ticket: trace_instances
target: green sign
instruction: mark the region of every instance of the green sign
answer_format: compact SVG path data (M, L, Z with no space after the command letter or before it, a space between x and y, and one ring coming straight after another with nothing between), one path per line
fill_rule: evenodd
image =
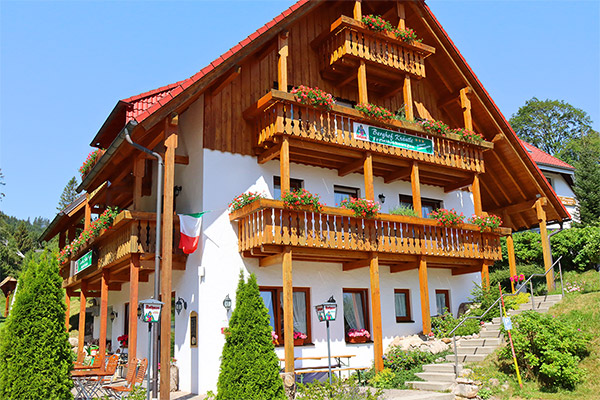
M433 154L433 141L430 139L393 131L355 122L353 131L355 139L366 141L374 143L396 147L428 154Z
M75 273L78 273L92 265L92 250L88 252L79 259L77 260L75 268Z

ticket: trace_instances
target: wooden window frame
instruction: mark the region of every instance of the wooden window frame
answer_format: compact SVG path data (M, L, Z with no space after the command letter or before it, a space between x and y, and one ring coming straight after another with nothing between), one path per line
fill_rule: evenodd
M278 341L278 346L283 346L284 342L284 337L281 326L283 323L283 304L280 304L281 295L283 291L283 287L275 286L259 286L259 292L264 292L269 291L273 293L274 297L273 301L274 307L275 332L279 338ZM310 299L310 287L293 287L292 292L301 292L305 293L306 311L306 321L307 333L306 331L307 338L305 341L304 345L312 344L312 331L310 307L311 304Z
M412 320L412 316L410 296L410 290L408 289L394 289L394 306L395 306L395 298L396 294L403 294L405 295L406 303L406 312L407 316L405 317L401 317L395 316L396 320L397 323L410 322L414 322L414 320ZM395 308L394 309L394 313L396 312Z
M436 210L444 207L444 204L442 200L422 197L421 202L422 207L430 207L434 210ZM413 199L412 195L399 194L399 205L403 204L408 205L412 208L414 203L413 204Z
M304 179L290 178L290 189L291 191L304 188ZM275 200L280 200L277 198L275 198L275 191L277 187L281 193L281 177L279 176L273 176L273 196Z
M450 290L448 289L437 289L435 290L436 300L436 309L437 307L437 295L440 294L444 294L445 296L447 308L447 310L449 313L453 313L451 311L450 294ZM439 311L437 310L436 311L439 315Z
M372 336L370 316L369 297L369 289L363 288L342 288L342 308L343 306L343 297L345 293L361 293L363 296L363 315L365 322L365 328L371 335L371 339L367 340L367 342L372 342ZM344 325L344 332L345 342L349 343L348 333L345 328L345 322ZM342 317L345 318L344 315L345 310L342 309ZM338 311L339 314L339 308Z
M360 198L361 193L360 188L347 186L339 185L334 185L334 197L335 199L335 194L346 194L351 196L349 197ZM340 204L335 204L338 205Z

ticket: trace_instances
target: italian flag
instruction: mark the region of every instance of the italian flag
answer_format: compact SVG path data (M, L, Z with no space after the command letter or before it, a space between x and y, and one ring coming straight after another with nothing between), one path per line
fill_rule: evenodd
M202 216L207 212L200 212L202 213L186 214L178 214L180 223L180 239L179 248L182 249L185 254L191 254L197 249L200 237L201 229L201 224Z

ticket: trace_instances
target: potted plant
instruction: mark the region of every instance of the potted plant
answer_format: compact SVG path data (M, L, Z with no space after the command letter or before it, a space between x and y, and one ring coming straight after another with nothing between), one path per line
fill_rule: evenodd
M351 343L365 343L369 338L370 340L370 335L368 331L365 329L350 329L348 332L348 341Z
M120 345L120 347L124 349L128 347L128 336L129 335L125 334L120 336L116 339L119 341Z
M307 340L307 335L301 332L294 331L294 346L300 346L304 344L305 340L306 338Z
M351 198L342 200L340 207L353 210L356 217L363 218L372 218L377 214L380 209L380 204L374 201L361 198Z
M510 277L511 282L515 283L517 294L523 286L523 282L525 281L525 275L523 274L518 274L520 275L515 275Z
M450 131L448 125L447 125L441 121L435 120L423 120L419 122L419 123L427 133L433 134L441 136L444 136Z
M455 209L448 210L446 209L438 209L428 214L429 217L437 221L439 225L446 227L455 227L459 225L464 222L464 217L463 213L458 214Z
M300 86L293 88L291 92L295 97L296 100L301 103L318 107L323 107L327 109L327 110L331 109L335 102L333 96L329 93L322 90L317 87L313 89L313 88L304 85L300 85Z
M393 113L384 107L378 106L374 104L370 103L360 103L354 106L355 109L372 118L380 119L385 120L392 119L395 115Z
M104 149L96 149L88 154L88 155L82 166L79 169L80 174L82 179L89 173L96 163L104 153Z
M247 192L249 193L244 193L236 197L229 203L228 207L230 210L230 212L240 209L247 205L252 203L264 197L264 195L257 192Z
M319 195L312 194L305 189L296 189L298 190L288 191L282 195L282 199L284 207L293 209L302 210L308 210L317 212L321 212L323 208L323 204L320 203L320 199Z
M276 346L279 344L278 341L278 335L274 332L276 331L272 331L271 333L272 339L273 344Z
M478 215L473 215L469 220L469 222L476 225L480 227L481 232L488 231L492 231L497 228L502 224L502 219L498 216L492 214L490 215L486 215L482 216Z
M481 143L484 139L482 135L473 131L462 128L460 128L453 130L453 134L454 133L460 137L464 141L474 143Z

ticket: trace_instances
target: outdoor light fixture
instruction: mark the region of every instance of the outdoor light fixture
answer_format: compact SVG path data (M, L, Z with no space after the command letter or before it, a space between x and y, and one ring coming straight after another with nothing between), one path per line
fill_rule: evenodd
M118 313L114 312L116 311L111 311L110 316L111 323L112 322L114 322L115 318L119 317L118 316Z
M176 309L178 316L182 310L183 309L187 309L187 304L185 300L180 297L179 297L175 304L175 311Z
M177 197L180 193L182 190L182 186L174 186L174 197Z
M147 299L139 302L138 310L141 308L142 314L142 321L148 323L148 343L149 365L153 365L152 363L154 358L152 342L152 328L154 324L159 322L163 303L154 299ZM147 388L151 388L151 376L150 371L148 371L147 378ZM147 400L150 400L151 390L147 390ZM153 379L157 379L155 375Z
M385 198L384 194L379 194L378 197L380 201L382 204L385 203Z
M232 302L228 294L227 294L224 300L223 301L223 305L226 310L229 311L231 310Z
M330 337L329 321L335 321L337 314L337 305L333 296L331 296L327 301L319 305L315 306L316 311L320 322L326 321L327 337L328 359L329 377L330 385L332 380L331 365Z
M138 320L142 315L142 310L141 305L138 305L137 310L137 314Z

